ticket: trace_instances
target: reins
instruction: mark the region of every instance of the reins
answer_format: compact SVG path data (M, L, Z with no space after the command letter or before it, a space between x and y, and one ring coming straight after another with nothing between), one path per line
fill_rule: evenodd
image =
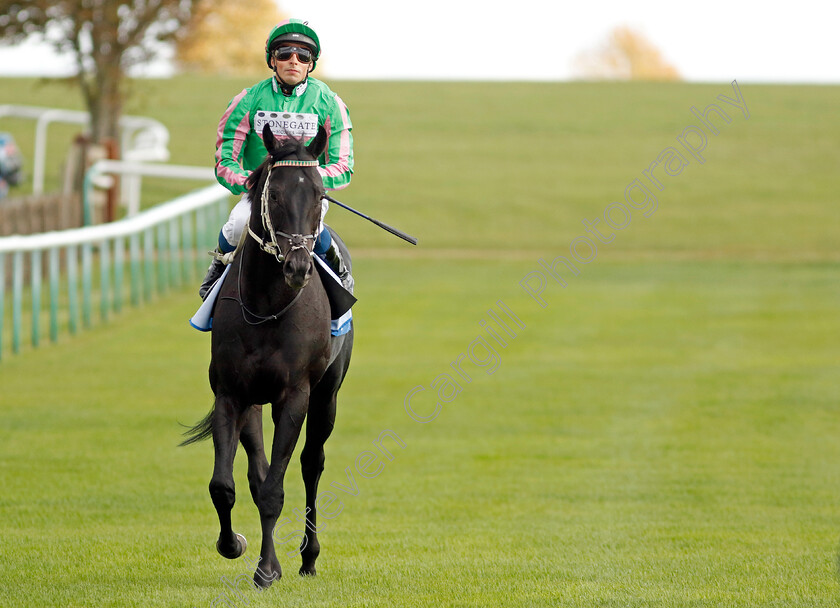
M275 167L318 167L318 160L284 160L274 162L268 170L261 194L260 214L264 231L271 237L269 243L254 233L249 224L248 233L259 244L260 249L274 256L279 263L283 263L286 255L298 249L304 249L312 256L317 235L313 233L305 235L297 233L291 234L274 229L270 216L268 206L268 188L271 172ZM244 253L244 249L239 258L240 265L237 280L237 286L238 298L224 297L219 299L229 299L239 302L244 320L249 325L259 325L266 322L278 319L290 309L302 295L304 288L300 289L293 299L280 311L272 315L262 316L249 310L242 299L241 283ZM288 239L290 247L284 256L276 236ZM252 322L247 318L246 313L257 320ZM306 241L312 239L312 248L308 247Z
M301 288L292 300L285 307L275 314L265 316L257 314L249 310L242 299L242 295L241 283L244 254L244 249L239 259L240 266L237 278L237 291L238 297L222 296L218 299L228 299L236 301L240 305L245 323L254 326L270 321L279 319L284 314L296 303L303 293L304 288ZM258 320L256 321L250 321L245 313Z

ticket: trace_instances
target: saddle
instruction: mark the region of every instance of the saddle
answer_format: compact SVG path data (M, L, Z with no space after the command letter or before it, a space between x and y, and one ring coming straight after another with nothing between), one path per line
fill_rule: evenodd
M344 288L339 277L335 273L319 256L313 254L316 268L320 276L330 304L331 316L331 335L336 336L344 335L349 332L352 324L352 312L351 308L357 300L351 293ZM230 269L229 264L213 286L202 304L193 316L189 320L189 324L198 331L206 332L212 330L213 311L222 285Z

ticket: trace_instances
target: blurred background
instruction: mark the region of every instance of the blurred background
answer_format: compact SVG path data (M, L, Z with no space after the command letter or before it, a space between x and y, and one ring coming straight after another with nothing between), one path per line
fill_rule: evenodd
M805 0L783 10L750 2L592 2L579 4L430 2L405 8L375 2L173 2L126 45L144 3L81 3L76 21L49 2L12 3L0 11L0 108L23 105L95 113L91 124L52 124L44 161L43 194L67 193L70 224L80 226L84 173L98 157L158 154L148 164L199 168L200 180L143 177L138 215L212 182L216 126L229 101L244 88L268 76L263 43L273 24L288 16L307 19L320 36L324 52L315 72L348 104L354 127L356 172L338 199L419 238L416 248L335 207L327 216L354 256L356 346L327 453L322 489L356 474L357 495L340 494L344 509L323 531L317 579L298 579L296 557L280 557L286 576L249 605L332 606L837 606L840 505L840 273L840 77L837 6ZM0 262L0 511L0 575L15 606L200 606L221 604L227 581L250 571L242 561L223 561L213 549L218 523L206 490L212 467L211 445L176 448L183 426L201 418L214 400L206 380L210 337L188 328L206 256L183 253L188 269L168 266L177 232L151 235L167 246L146 256L149 284L133 304L128 260L96 242L91 252L93 313L77 330L64 261L55 270L56 303L48 305L48 261L20 257L25 273L15 288L13 249ZM31 209L36 138L33 118L0 114L6 157L21 161L0 205L0 235L39 231L56 212ZM362 478L355 460L387 428L404 441L375 479ZM245 462L237 462L235 527L257 546L259 520L245 484ZM93 223L119 222L133 214L120 198L106 200L115 182L96 182ZM286 479L286 509L304 506L296 453ZM119 116L142 117L150 139L124 141ZM423 425L405 413L405 397L419 385L412 409L438 417ZM500 301L522 321L512 338L493 318L507 319ZM645 205L634 206L642 190L626 191L637 179L649 191ZM628 224L619 226L618 204L626 205ZM703 163L679 141L702 148ZM222 222L209 219L210 242ZM98 45L96 34L122 32ZM494 351L476 352L479 337ZM565 285L546 270L553 262Z
M767 82L837 83L840 75L836 61L838 46L833 28L840 9L829 3L806 0L797 4L794 12L761 9L753 2L711 0L690 11L656 0L634 2L596 1L570 6L560 3L552 6L533 0L512 4L430 1L406 9L406 18L398 19L377 0L361 0L351 4L330 0L313 4L299 0L287 0L276 5L270 0L207 3L214 23L205 25L214 37L203 40L207 57L215 56L225 70L232 43L258 50L264 41L263 25L286 15L308 19L323 39L324 55L320 76L334 79L511 80L558 81L592 75L578 65L579 56L604 46L616 28L629 28L662 52L666 61L675 67L680 78L692 82L714 81ZM73 58L34 39L0 51L0 74L67 76L75 71ZM161 45L159 58L137 69L137 73L168 76L177 70L173 45ZM260 70L251 53L238 67Z

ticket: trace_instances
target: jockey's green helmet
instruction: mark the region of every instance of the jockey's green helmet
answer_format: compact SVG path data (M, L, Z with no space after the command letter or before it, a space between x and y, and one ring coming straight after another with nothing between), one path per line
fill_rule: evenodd
M271 64L270 60L272 51L283 42L291 42L303 44L311 48L313 52L313 70L321 51L319 39L315 31L309 26L307 22L297 19L288 19L275 26L271 31L267 39L265 48L267 65L271 68Z

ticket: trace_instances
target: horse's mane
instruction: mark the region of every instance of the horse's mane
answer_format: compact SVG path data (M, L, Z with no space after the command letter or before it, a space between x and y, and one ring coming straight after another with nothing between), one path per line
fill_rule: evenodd
M260 185L268 170L274 162L285 159L287 157L294 155L299 159L304 159L309 158L308 150L302 141L294 139L290 139L278 145L273 150L269 152L266 158L260 166L249 175L247 182L247 187L253 198L253 190Z

